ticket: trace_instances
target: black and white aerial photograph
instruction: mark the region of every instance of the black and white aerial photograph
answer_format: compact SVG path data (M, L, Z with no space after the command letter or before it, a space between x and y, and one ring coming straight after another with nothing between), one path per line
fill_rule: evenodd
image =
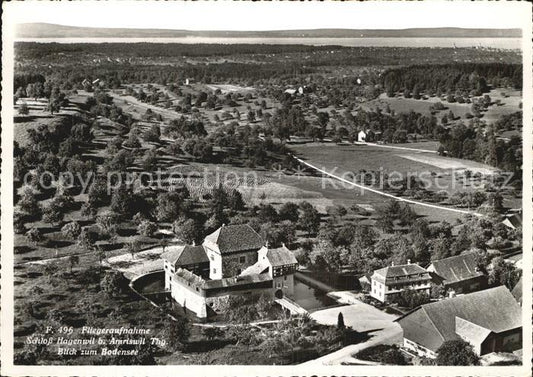
M1 314L2 375L18 376L63 375L158 375L175 372L184 375L367 375L529 375L531 371L532 130L531 125L531 4L516 2L231 2L28 1L3 4Z

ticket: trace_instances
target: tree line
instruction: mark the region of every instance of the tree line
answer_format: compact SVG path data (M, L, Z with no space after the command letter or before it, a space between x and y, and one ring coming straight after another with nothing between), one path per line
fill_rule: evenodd
M478 96L488 91L489 85L500 87L512 87L518 89L522 89L522 65L518 64L494 63L454 63L456 64L415 65L390 69L383 73L381 77L384 90L391 98L396 92L407 90L412 93L415 98L422 92L431 95L439 95L443 93L454 93L458 92L462 94Z

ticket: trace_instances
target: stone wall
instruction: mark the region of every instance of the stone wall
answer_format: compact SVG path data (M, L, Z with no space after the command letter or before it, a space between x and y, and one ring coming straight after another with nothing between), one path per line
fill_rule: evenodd
M201 295L200 289L194 286L187 286L181 283L177 282L173 280L171 283L171 297L181 306L185 308L194 312L200 318L207 318L206 298Z
M239 275L243 270L250 266L254 264L258 261L258 254L256 250L239 253L223 255L222 258L222 271L223 277L231 277ZM241 258L245 260L241 263Z
M220 296L208 297L206 300L207 305L216 312L218 313L222 312L228 308L228 301L230 296L243 296L256 295L258 296L265 293L268 297L273 298L273 294L272 289L251 289L253 290L240 291L236 291L229 294L225 294Z
M278 289L282 290L284 296L292 297L294 294L294 276L295 275L291 274L289 275L281 276L273 278L273 289L275 293Z

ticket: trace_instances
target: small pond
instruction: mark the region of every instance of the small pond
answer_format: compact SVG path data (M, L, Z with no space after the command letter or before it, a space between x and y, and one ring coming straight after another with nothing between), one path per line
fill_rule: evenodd
M338 302L327 295L326 292L311 287L300 281L295 279L294 284L294 293L293 300L305 309L309 311L314 311L322 308L334 306L338 305Z
M144 294L158 293L165 290L164 283L164 277L165 279L164 271L159 271L161 272L157 272L145 275L139 278L134 282L133 286L139 293Z

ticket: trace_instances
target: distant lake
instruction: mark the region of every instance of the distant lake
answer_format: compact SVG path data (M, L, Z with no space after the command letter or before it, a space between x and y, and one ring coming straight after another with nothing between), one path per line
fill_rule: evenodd
M19 42L64 43L167 43L194 44L297 44L321 46L326 45L337 45L349 47L454 47L479 47L503 49L521 49L521 38L410 38L392 38L388 37L376 38L367 38L363 37L359 38L243 38L239 37L233 38L198 37L156 38L115 38L103 37L101 38L19 38L15 40Z

